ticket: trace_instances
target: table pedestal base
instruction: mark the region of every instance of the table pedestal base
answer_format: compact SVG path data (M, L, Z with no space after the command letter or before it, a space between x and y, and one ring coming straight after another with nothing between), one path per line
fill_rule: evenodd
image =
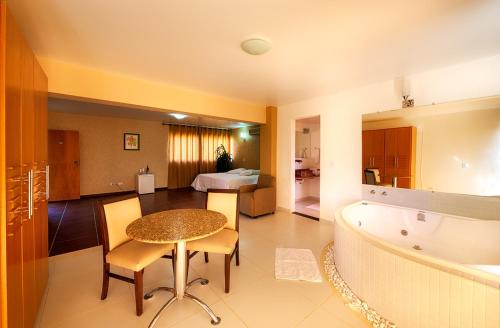
M159 318L163 311L165 310L176 301L181 301L176 295L175 289L170 287L157 287L144 295L144 299L148 299L152 298L154 293L158 291L166 291L170 292L174 294L160 309L155 316L151 322L148 327L150 328L154 326L156 322ZM222 320L217 316L216 316L209 306L198 298L186 292L185 292L183 297L189 298L203 308L208 315L210 316L212 325L218 325ZM194 284L199 282L200 284L204 285L208 284L208 280L203 278L197 278L187 284L186 289L190 287Z
M161 308L150 323L149 328L153 327L163 311L176 301L182 301L184 297L189 298L203 308L211 318L211 323L215 325L219 324L221 320L218 316L216 316L209 306L198 298L184 291L196 283L200 283L202 285L206 285L209 281L203 278L197 278L186 284L186 261L188 261L186 254L186 245L185 241L180 241L176 243L176 250L175 254L176 268L174 278L175 289L170 287L158 287L150 291L144 295L144 299L150 299L155 292L163 290L173 293L175 295L167 301Z

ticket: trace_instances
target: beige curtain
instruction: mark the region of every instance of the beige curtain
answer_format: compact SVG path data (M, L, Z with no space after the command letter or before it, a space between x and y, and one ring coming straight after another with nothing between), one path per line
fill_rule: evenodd
M171 125L169 128L169 135L168 142L169 148L168 183L168 187L173 189L178 188L189 187L197 174L204 173L215 172L216 156L216 148L221 144L225 146L227 151L230 152L230 134L228 130L224 130L218 129Z
M200 136L200 173L210 173L216 171L216 150L218 146L222 145L225 147L226 151L230 153L230 134L229 130L216 129L206 128L199 128Z

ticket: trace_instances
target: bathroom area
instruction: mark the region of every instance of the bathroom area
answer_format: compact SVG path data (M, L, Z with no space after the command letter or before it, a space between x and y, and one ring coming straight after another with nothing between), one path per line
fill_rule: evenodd
M320 159L321 155L320 142L320 116L310 117L296 120L295 129L295 213L312 219L319 220L320 216Z

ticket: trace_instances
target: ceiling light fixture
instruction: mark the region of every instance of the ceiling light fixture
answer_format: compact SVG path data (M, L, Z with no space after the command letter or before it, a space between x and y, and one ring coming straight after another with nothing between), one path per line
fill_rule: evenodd
M257 37L252 37L254 38L249 38L243 41L240 46L243 51L251 55L261 55L269 51L272 47L272 45L270 41L263 38Z
M187 117L189 115L178 113L169 113L169 115L177 119L177 120L181 120Z

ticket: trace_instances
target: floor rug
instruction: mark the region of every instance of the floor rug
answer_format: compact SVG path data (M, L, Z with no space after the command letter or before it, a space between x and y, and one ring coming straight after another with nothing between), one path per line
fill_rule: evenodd
M292 280L296 280L314 282L322 282L322 277L317 264L316 258L310 249L280 248L276 248L275 259L275 275L276 279Z

